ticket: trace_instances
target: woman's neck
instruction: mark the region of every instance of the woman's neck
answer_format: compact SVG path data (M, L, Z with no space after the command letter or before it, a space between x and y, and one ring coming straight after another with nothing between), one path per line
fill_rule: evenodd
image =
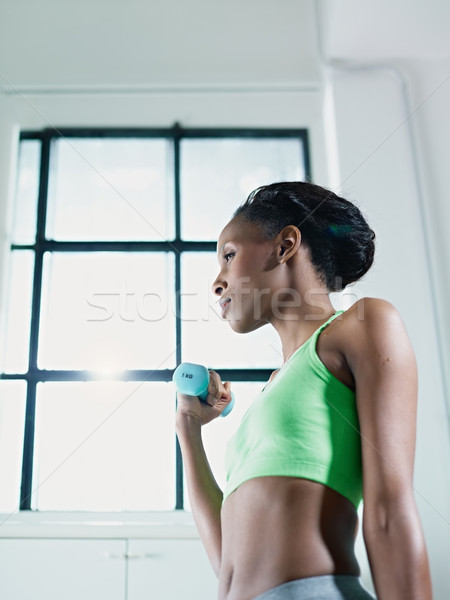
M273 318L272 324L280 337L282 348L284 362L286 362L291 355L296 350L324 323L336 312L329 298L328 293L326 296L320 295L320 301L308 303L304 303L294 311L286 311L277 318Z

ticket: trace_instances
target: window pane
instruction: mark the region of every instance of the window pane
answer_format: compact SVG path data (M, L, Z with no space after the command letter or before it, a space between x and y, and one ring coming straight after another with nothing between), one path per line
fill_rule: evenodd
M108 373L129 369L170 368L175 365L175 320L173 316L173 289L174 275L173 256L165 253L114 253L45 253L44 260L40 339L38 361L40 368L55 369L90 369Z
M227 322L221 319L217 300L212 293L211 286L219 270L216 253L194 253L183 253L182 260L182 319L183 361L202 363L210 367L225 368L276 368L282 361L279 338L274 329L268 325L248 334L244 335L233 332Z
M0 479L1 483L0 504L0 512L10 513L17 510L19 506L19 496L21 477L23 440L25 417L26 385L25 381L0 381Z
M34 243L36 232L37 206L39 181L41 142L36 140L21 140L19 148L18 173L14 213L12 242L18 244L25 244Z
M5 326L4 349L2 360L2 367L4 372L15 373L22 373L27 371L28 367L29 343L33 277L34 259L34 253L30 251L13 251L10 256L10 268L8 288L8 304L5 312L6 318Z
M169 142L162 139L71 139L58 139L52 146L52 167L50 176L47 233L47 238L61 240L157 240L173 238L173 196L169 185L172 175L168 179L169 157Z
M284 180L305 180L303 149L301 141L297 139L189 139L181 142L181 212L182 234L183 239L202 240L216 240L221 230L231 218L234 211L245 199L252 190L262 185Z
M41 510L96 510L100 511L129 510L172 510L175 504L175 435L174 424L175 400L172 385L164 383L144 383L93 382L89 383L46 383L37 385L35 464L33 487L36 491L33 508Z

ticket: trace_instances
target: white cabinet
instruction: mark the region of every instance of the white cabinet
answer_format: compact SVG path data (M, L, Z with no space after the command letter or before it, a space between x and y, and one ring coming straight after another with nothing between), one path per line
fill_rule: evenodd
M120 540L7 539L0 539L0 596L2 600L124 600L126 596L125 591L126 573L123 561L113 560L112 556L124 555L126 551L126 540Z
M197 539L49 539L29 538L0 539L0 600L180 600L214 600L217 596L217 582L201 542Z
M128 552L128 600L148 600L152 599L171 600L214 600L217 596L217 580L200 540L184 539L178 540L130 540Z

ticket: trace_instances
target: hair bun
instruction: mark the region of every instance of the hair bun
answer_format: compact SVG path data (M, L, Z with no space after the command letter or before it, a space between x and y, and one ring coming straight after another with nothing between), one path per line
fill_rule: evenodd
M303 238L310 249L311 259L319 275L325 282L329 291L339 291L360 279L369 269L373 263L375 248L375 234L369 226L358 207L323 187L307 182L280 182L261 187L251 193L244 204L233 214L259 224L266 237L272 238L288 225L296 225L300 229Z
M340 291L348 285L357 281L364 276L373 263L375 250L375 234L369 227L361 215L362 220L358 223L359 219L359 215L352 219L353 223L348 223L340 225L333 224L328 226L326 231L329 242L331 246L330 252L335 257L333 261L335 274L332 281L328 282L329 291ZM352 205L358 212L360 215L359 209Z

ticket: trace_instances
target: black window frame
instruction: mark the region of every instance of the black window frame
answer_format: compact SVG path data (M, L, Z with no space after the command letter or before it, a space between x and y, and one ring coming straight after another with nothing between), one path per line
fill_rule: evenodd
M39 369L37 364L42 284L43 260L45 252L164 252L173 253L175 258L175 305L176 365L181 362L182 335L181 324L181 257L183 252L216 252L216 241L190 241L181 239L181 191L180 187L181 157L180 147L182 139L242 139L293 138L299 140L303 156L306 180L311 180L308 130L303 128L186 128L176 124L168 128L112 128L108 127L90 128L49 128L38 131L21 131L20 140L36 140L41 142L38 194L36 238L33 244L11 244L10 251L34 251L34 266L28 368L25 373L0 373L0 379L26 381L27 387L20 498L19 510L32 510L34 446L36 402L36 386L41 382L99 381L89 370L51 370ZM109 138L162 138L173 142L173 166L175 235L172 240L160 241L59 241L47 239L45 235L52 141L59 138L86 138L90 139ZM164 382L171 381L174 369L128 370L119 381ZM257 382L267 380L271 373L271 369L225 369L218 367L224 380ZM176 440L176 500L174 510L184 510L184 488L182 459L178 440ZM214 369L215 365L207 365Z

